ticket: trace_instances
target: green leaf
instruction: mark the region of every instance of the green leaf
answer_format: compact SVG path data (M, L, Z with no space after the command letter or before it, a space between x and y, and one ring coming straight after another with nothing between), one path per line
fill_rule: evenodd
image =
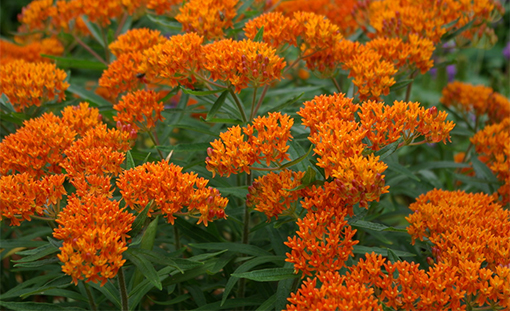
M293 104L299 100L305 93L303 92L293 97L281 104L275 107L269 109L267 112L271 112L280 111L285 108L292 105Z
M152 250L153 247L158 225L159 216L157 216L147 227L143 235L142 242L141 240L140 248L144 249L145 250Z
M172 127L177 128L189 130L209 135L213 137L219 137L219 134L206 129L199 128L195 126L185 125L187 124L173 124ZM164 150L166 147L158 147L158 149Z
M472 26L475 20L475 19L470 20L468 23L454 31L449 33L445 33L441 38L441 42L444 42L442 43L449 41L458 35ZM457 23L459 19L456 20L449 24L443 25L443 28L449 28Z
M221 305L223 305L227 299L231 291L236 283L240 278L233 275L235 274L239 274L247 272L253 268L261 264L269 262L273 262L277 264L279 263L283 263L285 258L280 256L261 256L263 257L258 257L248 261L239 266L234 272L231 276L227 282L222 298Z
M221 240L215 236L201 228L195 225L193 225L186 221L178 217L175 220L175 224L182 232L184 234L196 241L203 242L218 242Z
M415 180L419 182L420 180L414 173L396 161L390 158L387 158L386 162L388 166L388 169L397 173L405 176L411 179Z
M353 253L356 254L368 254L372 253L379 254L386 257L388 256L388 249L385 249L377 247L369 247L358 245L354 245L353 248ZM395 250L391 250L395 253L394 254L400 257L413 257L417 255L410 253L402 251Z
M216 302L204 305L196 309L194 309L194 311L205 310L203 311L216 310L220 310L224 309L231 310L237 309L241 307L250 306L256 306L260 304L260 299L256 298L242 298L244 299L240 299L228 300L222 307L220 302Z
M0 300L3 300L16 297L19 297L24 294L30 292L35 288L38 288L44 286L44 284L51 280L59 278L65 275L61 272L56 273L49 273L45 275L39 276L25 280L24 282L19 284L13 288L9 290L0 296Z
M68 91L76 95L85 100L87 100L99 106L104 107L110 107L113 105L112 104L100 96L96 94L81 87L71 84L67 90Z
M276 300L276 294L274 294L261 304L256 310L257 311L273 310Z
M121 304L119 299L120 295L119 291L116 287L113 282L108 282L103 286L100 285L100 283L95 283L89 282L88 285L94 288L104 295L108 300L114 304L117 310L121 310ZM152 283L151 285L151 289L153 287Z
M88 29L99 44L104 48L106 48L105 45L105 43L101 34L101 29L96 24L92 23L88 20L87 16L83 15L82 14L82 19L86 25Z
M244 278L256 281L263 282L278 281L293 278L297 278L299 274L295 274L293 268L271 268L267 269L264 269L253 271L241 273L233 273L231 276L233 277Z
M150 295L147 296L151 301L158 305L164 305L168 306L176 304L180 302L188 300L190 297L190 295L189 294L186 294L178 296L177 297L168 301L156 301L152 299Z
M16 267L32 268L52 264L60 261L59 260L57 257L53 257L55 258L43 259L44 260L35 261L24 263L18 263L13 266Z
M392 262L393 263L400 261L401 261L401 260L397 254L393 250L389 249L387 250L388 252L388 260Z
M398 148L399 144L403 141L402 138L399 138L398 140L390 144L375 152L374 155L380 157L380 160L382 160L393 154Z
M1 94L0 100L1 110L8 112L14 113L16 112L13 107L10 101L7 96L3 93Z
M408 169L414 172L415 172L426 169L449 168L455 169L460 168L469 168L470 166L469 164L465 163L459 163L452 161L429 161L431 162L426 162L415 165Z
M481 162L477 157L472 157L471 161L472 165L477 177L488 180L489 181L488 185L496 183L500 182L499 181L496 177L491 170L486 164ZM494 189L488 189L489 192L493 192L496 190Z
M210 95L222 92L226 92L225 89L221 89L205 91L196 91L188 89L185 88L181 86L181 89L184 93L197 96L201 96Z
M253 40L255 42L263 42L264 26L262 26L258 31Z
M203 263L197 261L193 261L188 259L183 259L185 268L181 268L174 260L174 258L169 257L157 252L151 250L145 249L132 248L132 251L136 254L143 257L152 262L158 264L175 268L180 271L178 272L184 273L184 271L193 267L199 266L203 264Z
M248 255L257 256L272 256L272 254L265 250L256 246L238 243L203 243L199 244L191 243L188 245L194 248L214 250L227 250L232 252L236 252Z
M143 227L147 218L147 216L149 209L153 202L151 200L145 207L136 217L133 223L132 228L129 234L131 237L135 237L139 234ZM141 238L139 242L135 244L134 241L129 245L135 245L140 244L141 240Z
M59 251L60 250L53 245L48 243L48 244L42 246L37 248L36 250L31 250L33 254L13 262L21 263L25 263L34 261ZM19 252L22 253L24 252Z
M238 187L216 187L217 191L218 189L222 195L222 196L231 195L240 199L245 200L248 193L248 186L240 186Z
M135 163L133 158L131 152L128 150L126 154L126 170L129 170L134 168L135 167Z
M308 151L305 154L294 160L286 163L281 166L280 169L284 169L290 167L299 163L306 159L313 149L313 145L310 145L310 147Z
M349 223L352 227L357 228L372 230L380 232L383 231L403 232L407 232L408 231L404 228L399 228L389 227L385 225L361 220L357 220L350 223L349 221Z
M84 69L97 70L102 71L107 69L108 67L104 64L102 62L96 61L85 60L77 58L60 57L49 55L41 54L41 56L51 59L55 60L58 67L63 68L71 68Z
M124 252L124 256L136 266L142 273L154 286L160 290L162 289L162 285L157 272L152 264L145 258L136 253L133 249L127 248L129 249Z
M287 302L287 299L290 295L291 291L293 291L293 284L296 280L294 279L289 278L289 279L282 280L278 282L278 284L276 294L275 310L284 310ZM289 268L293 266L293 264L291 263L286 263L285 268Z
M203 151L207 150L207 148L211 147L211 143L188 143L184 144L181 144L169 146L159 147L157 148L165 152L175 151L174 152L174 153L181 152L192 152Z
M10 302L0 301L0 306L4 307L10 310L17 311L58 311L86 311L86 309L70 306L65 303L54 304L37 302Z
M235 119L223 118L213 118L206 120L202 118L201 118L204 122L213 123L219 123L232 124L239 125L243 123L243 121Z
M208 113L206 117L205 121L208 122L213 119L216 114L225 102L226 99L229 93L228 91L224 91L217 99L214 103L212 107Z
M406 79L397 82L392 86L390 88L390 92L394 92L395 91L406 87L414 81L414 79Z
M166 28L173 30L179 30L179 32L182 28L182 25L176 21L172 21L168 20L162 16L156 16L149 14L145 14L146 17L153 22Z

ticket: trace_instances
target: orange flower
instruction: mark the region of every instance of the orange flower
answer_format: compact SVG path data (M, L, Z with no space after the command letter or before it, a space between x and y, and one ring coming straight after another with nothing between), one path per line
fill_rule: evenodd
M145 74L145 78L152 83L167 84L176 87L179 83L188 86L192 86L196 79L194 74L200 70L203 56L202 37L194 33L172 36L169 40L162 44L156 45L148 49L143 52L143 60L135 74L140 73Z
M210 72L210 79L215 80L228 81L231 85L235 86L235 91L239 92L250 85L252 87L258 87L272 83L276 79L281 79L282 71L286 64L284 60L276 54L275 50L265 43L248 40L238 41L234 41L231 39L224 39L204 46L203 68Z
M277 220L279 215L293 212L293 208L291 211L291 205L295 203L301 195L301 191L293 189L301 185L301 180L305 173L303 172L296 172L286 169L277 174L273 172L260 177L255 180L252 186L248 187L249 193L247 197L247 206L255 206L255 210L264 213L268 218L268 222L274 215Z
M124 34L119 36L116 41L113 42L108 46L112 53L117 57L123 54L135 53L136 52L141 52L155 45L164 43L169 40L162 36L158 30L151 30L147 28L130 29Z
M51 12L56 9L53 5L53 0L34 0L22 9L22 13L18 15L19 22L27 27L27 30L46 30L48 23L49 18L55 13Z
M52 10L52 14L53 13L51 22L56 31L61 31L78 35L82 36L86 36L90 35L90 32L82 17L82 8L81 1L75 1L57 0L55 4L56 10Z
M246 142L239 126L229 128L228 131L220 134L220 138L211 143L212 148L207 149L208 156L206 159L207 169L211 172L229 176L233 173L236 174L243 171L249 174L252 165L261 161L265 160L267 167L273 161L280 163L285 160L289 160L287 141L292 138L290 131L294 121L288 116L277 112L271 113L266 117L258 117L253 121L253 125L249 125L243 129L244 134L248 137Z
M122 253L127 249L126 242L127 234L131 229L135 216L125 211L119 207L119 202L110 200L104 196L87 195L81 198L74 196L69 199L66 207L59 215L57 222L60 226L54 230L53 236L64 241L63 245L60 249L61 253L57 256L63 264L62 271L72 277L76 286L79 280L96 283L100 282L102 287L110 278L114 278L118 271L123 265L125 261L122 257Z
M450 83L443 89L442 94L441 103L448 107L452 106L461 111L462 112L474 112L478 117L488 113L489 118L488 123L496 123L501 121L505 118L510 115L510 100L498 93L494 92L492 88L479 85L473 85L466 83L455 81Z
M500 180L504 182L504 185L500 187L498 191L503 205L506 205L510 203L510 123L510 117L506 117L501 123L491 125L486 127L482 130L478 131L470 140L475 147L476 152L488 160L484 161L497 177Z
M103 73L99 81L99 86L105 88L109 95L109 99L114 100L122 93L136 90L144 83L143 79L136 77L140 73L137 68L146 60L141 52L135 52L120 55L118 59L111 63Z
M78 135L82 136L90 129L102 124L102 117L99 113L99 110L96 108L90 108L88 102L82 102L77 106L66 106L62 112L62 123L66 125L71 129L77 133Z
M311 310L361 310L365 311L376 310L383 310L374 294L373 289L342 276L336 271L318 272L317 277L304 281L300 289L295 293L291 293L291 297L287 299L291 304L286 306L286 310L290 311ZM321 284L317 289L317 279Z
M48 205L57 203L66 192L63 186L65 179L65 175L51 175L43 177L40 181L26 173L21 174L0 176L0 212L1 216L10 219L10 226L19 226L21 221L25 220L30 221L33 214L43 215Z
M333 46L343 38L337 26L324 16L309 12L297 12L293 14L297 24L295 32L303 41L301 48L303 55L310 54L311 51L317 51L329 48Z
M90 21L90 22L99 24L101 26L107 26L111 23L111 19L120 17L124 14L132 15L135 11L143 5L145 1L133 0L111 0L106 3L100 0L73 0L79 5L82 14L86 15Z
M125 124L130 124L134 130L148 131L155 127L155 124L158 120L163 122L164 118L160 115L164 108L163 102L159 101L162 97L161 94L151 91L140 90L125 95L121 99L113 108L118 111L117 116L113 116L115 121Z
M415 213L406 218L410 224L407 231L413 236L413 241L418 238L422 240L426 237L435 245L433 252L439 262L446 262L455 267L461 262L468 261L481 263L485 262L488 268L494 269L497 265L506 266L510 265L510 211L505 210L489 196L481 193L471 194L459 191L453 192L438 190L433 190L419 197L416 202L408 206Z
M148 215L155 212L156 208L165 215L169 223L174 224L175 214L188 215L199 218L198 223L204 222L205 227L211 221L216 218L226 218L224 210L229 200L220 196L219 190L207 186L208 180L199 177L195 174L191 173L182 173L182 168L164 161L156 163L147 163L129 170L123 172L117 181L117 185L126 203L126 205L140 212L147 204L151 204Z
M260 29L263 27L263 41L270 45L272 47L276 49L283 47L284 44L297 45L295 32L295 28L297 27L295 20L284 16L278 12L270 12L261 15L247 22L243 29L247 38L253 40Z
M66 125L62 123L61 119L50 113L37 118L31 119L24 122L24 126L8 136L0 143L0 174L5 175L25 172L34 177L39 177L44 176L50 173L61 174L62 170L60 166L63 160L63 152L71 145L77 133Z
M61 69L57 69L54 64L40 63L30 63L20 60L0 66L0 93L4 93L9 99L15 110L19 112L30 106L40 106L44 103L57 99L58 103L65 98L65 90L69 87L69 83L65 81L67 77L66 73Z
M299 228L296 236L288 238L288 242L283 243L291 248L291 253L286 253L287 257L286 261L294 264L295 271L303 271L302 277L309 275L314 271L321 272L333 271L338 270L344 266L346 261L352 254L353 246L360 242L352 239L356 231L350 227L345 219L345 211L337 209L329 212L308 212L306 217L297 221Z
M224 37L224 29L229 28L233 28L233 20L236 15L236 6L239 0L190 0L183 5L179 10L181 12L174 18L182 24L182 30L186 32L194 32L207 39L216 39Z
M175 11L177 11L177 5L182 3L182 1L180 0L149 0L147 4L147 8L155 11L157 15L170 14L168 15L174 16Z

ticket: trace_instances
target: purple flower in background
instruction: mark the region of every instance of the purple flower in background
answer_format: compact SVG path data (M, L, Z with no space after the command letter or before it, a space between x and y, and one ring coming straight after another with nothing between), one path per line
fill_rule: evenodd
M437 74L437 68L434 67L429 70L429 74L434 78L436 78Z
M451 64L453 65L448 65L446 68L446 70L448 78L448 82L452 82L454 79L457 72L457 70L455 64Z
M510 60L510 42L508 42L505 48L504 48L502 53L504 57L508 60Z

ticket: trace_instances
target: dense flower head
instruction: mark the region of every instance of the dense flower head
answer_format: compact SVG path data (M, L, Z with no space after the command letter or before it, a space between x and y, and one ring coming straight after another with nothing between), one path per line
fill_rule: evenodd
M300 47L303 55L309 54L314 51L318 51L322 49L326 49L334 45L343 38L342 34L340 33L339 28L324 16L309 12L297 12L293 14L297 24L295 33L302 39L303 43Z
M147 4L147 8L155 11L157 15L169 14L173 16L176 15L177 8L177 5L181 4L183 0L149 0ZM174 13L175 11L175 14L171 14Z
M51 173L60 174L62 171L60 164L63 160L63 151L67 149L73 142L77 133L67 125L63 124L62 120L51 113L47 113L39 117L25 121L23 126L14 133L7 136L0 144L0 174L4 175L20 173L27 173L31 176L36 177L40 177Z
M0 176L0 216L10 219L10 226L19 226L21 222L25 220L30 221L32 215L37 214L40 216L45 212L46 208L49 204L56 204L66 193L63 184L65 180L65 175L50 175L46 176L41 179L35 178L27 173L20 174Z
M216 218L226 218L225 209L229 199L222 197L218 190L207 186L208 180L199 177L193 173L183 173L182 168L164 160L157 163L146 163L129 170L124 171L118 179L117 185L127 206L140 212L147 204L151 204L148 213L161 212L167 219L169 223L174 224L175 215L187 215L198 218L198 224L203 222L205 226Z
M120 18L124 14L128 14L132 15L135 11L141 7L147 1L133 0L112 0L105 2L98 0L71 0L78 3L82 14L86 15L91 22L96 23L102 26L108 26L113 18Z
M145 79L152 83L163 84L167 84L173 86L180 84L191 86L195 80L194 74L200 70L203 56L203 47L202 45L204 38L195 33L190 33L182 35L174 35L165 43L156 45L148 49L143 52L143 60L136 72L145 75Z
M121 255L127 249L126 240L135 216L120 208L118 201L113 201L102 195L89 195L82 197L72 196L56 221L59 225L54 231L53 236L64 241L63 245L60 249L61 253L57 256L63 264L62 271L72 277L75 285L81 280L95 283L100 282L102 287L110 279L114 277L125 262Z
M130 143L132 136L131 132L114 129L107 129L106 124L101 124L91 129L85 133L83 137L75 141L70 147L65 150L66 157L60 165L65 169L70 178L82 177L89 175L102 175L104 174L116 176L121 172L120 164L122 164L125 158L125 152L130 149Z
M278 216L284 214L291 212L291 205L298 201L298 200L301 195L301 191L293 189L301 185L301 180L305 173L303 172L297 172L286 169L278 173L271 172L256 179L251 186L248 187L249 193L247 197L247 206L254 207L255 211L263 212L268 218L268 222L274 215L278 220Z
M263 42L255 42L251 40L235 41L231 39L225 39L204 45L203 68L209 71L211 80L219 80L228 82L235 87L236 92L240 92L243 89L249 86L254 87L258 87L269 84L275 80L281 79L282 75L282 71L286 64L283 58L277 55L275 49Z
M157 121L163 121L164 119L161 115L161 113L164 109L164 105L162 101L160 101L163 96L159 93L152 91L139 90L131 93L129 93L122 97L118 103L114 105L114 109L118 112L116 116L114 116L114 121L120 122L124 124L129 124L136 130L140 130L147 131L155 127Z
M224 37L224 30L228 28L233 28L233 20L237 13L236 8L239 0L190 0L183 5L179 10L181 12L174 18L182 24L183 31L188 32L194 32L202 36L206 39L216 39Z
M17 16L20 23L26 26L28 30L44 30L48 26L48 22L49 18L53 15L51 10L55 10L53 4L54 0L35 0L30 2L27 6L23 8L21 13Z
M66 125L71 129L77 133L78 135L83 136L88 130L101 124L102 124L102 117L99 113L99 109L90 107L88 102L82 102L77 106L66 106L62 112L62 123Z
M289 1L282 1L278 2L276 9L277 12L283 12L287 16L292 16L292 14L299 11L315 13L317 15L324 15L334 24L339 27L339 29L344 36L348 36L354 33L358 28L357 18L364 11L363 7L364 1L348 0L291 0Z
M265 160L267 167L273 161L279 163L289 159L287 142L292 138L290 131L293 124L293 119L278 112L275 112L263 117L259 117L254 120L252 124L243 128L236 126L229 128L226 132L220 133L220 138L211 143L212 148L207 149L208 156L206 159L207 169L215 174L217 173L222 176L239 173L243 171L250 174L251 166Z
M53 13L51 22L56 31L62 31L82 36L86 36L90 35L90 31L84 21L82 17L82 9L81 0L77 1L57 0L55 4L56 10L50 11Z
M62 55L64 48L62 44L58 39L52 37L39 40L32 40L26 44L20 45L3 40L0 40L0 63L2 66L7 63L18 60L24 60L28 62L54 62L50 59L40 55L42 54L58 56Z
M113 55L117 57L123 54L138 52L145 50L152 47L152 46L166 42L168 39L161 35L160 31L156 30L152 30L147 28L138 28L136 29L132 29L121 35L113 42L108 46Z
M120 55L115 61L113 61L103 73L99 80L99 86L105 88L108 95L108 99L114 100L121 94L129 91L133 91L139 88L144 83L144 79L138 78L138 68L145 60L144 55L138 51L139 52L128 53Z
M291 248L291 252L286 254L287 258L286 261L294 264L295 271L303 271L302 278L314 272L325 272L338 270L344 266L346 261L352 254L353 246L360 242L352 239L356 231L350 227L345 219L345 211L339 209L335 210L314 212L308 212L304 218L297 221L299 228L297 232L297 236L291 237L284 244Z
M510 100L504 96L494 91L492 88L481 85L474 85L467 83L455 81L450 83L443 89L442 94L441 103L448 107L452 106L461 111L462 112L474 112L477 116L481 116L487 114L489 118L488 123L496 123L501 121L510 115Z
M9 99L15 110L19 112L31 106L40 106L44 103L57 99L59 102L65 98L65 91L70 85L65 81L68 75L62 70L56 68L55 64L43 63L29 63L21 60L8 63L4 65L0 66L0 93L4 93Z
M422 38L415 34L410 34L407 42L402 40L401 38L392 38L378 37L366 43L366 47L376 51L383 56L384 59L391 60L394 62L395 67L399 68L412 69L416 68L420 70L422 74L426 72L433 67L432 55L435 49L433 42L430 39Z
M315 134L317 131L318 124L324 123L330 119L334 119L338 118L347 121L355 121L355 112L360 108L359 104L354 104L352 98L348 98L342 93L336 93L332 95L320 95L315 97L311 100L303 103L304 107L302 107L298 113L302 118L302 124L310 129L311 134Z
M420 196L417 201L408 207L415 212L406 218L410 224L407 230L414 240L427 238L434 245L433 252L438 262L445 262L452 266L456 266L463 262L468 261L476 263L485 263L489 269L493 269L499 265L508 267L510 263L510 211L502 209L501 205L485 194L479 193L472 194L459 191L454 192L439 190L434 190Z
M287 305L285 310L289 311L322 310L332 311L337 310L361 310L365 311L376 310L383 310L374 294L374 289L366 286L358 282L351 280L345 276L340 275L338 271L328 271L324 272L320 271L313 279L308 278L297 291L297 293L292 293L288 300L289 304ZM318 286L317 281L320 282Z
M506 117L502 122L485 127L484 129L477 132L470 140L475 147L476 152L487 161L484 161L493 172L499 180L504 182L504 185L500 187L498 191L503 205L510 203L510 121L510 117Z
M322 186L312 185L307 187L302 190L302 195L303 199L301 202L302 207L310 212L319 212L324 211L329 212L333 211L334 213L338 210L345 211L346 215L353 216L353 205L347 203L341 190L338 186L336 182L325 182Z
M253 40L263 26L263 35L262 40L272 47L277 49L283 47L284 44L297 46L297 40L295 31L297 26L296 21L287 17L283 16L283 14L279 12L268 12L257 17L247 22L243 29L247 38Z

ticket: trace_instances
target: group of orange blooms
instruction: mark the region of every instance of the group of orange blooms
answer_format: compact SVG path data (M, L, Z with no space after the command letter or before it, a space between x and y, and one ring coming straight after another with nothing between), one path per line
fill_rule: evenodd
M68 33L78 45L91 36L87 22L105 28L145 14L172 16L182 25L183 34L166 37L156 30L132 29L118 36L108 47L115 60L93 55L107 66L94 90L114 105L116 129L86 102L67 107L57 116L50 112L28 120L0 143L0 212L14 227L34 216L52 218L59 224L52 236L63 241L58 257L76 285L79 280L107 283L125 262L122 257L135 216L150 202L149 214L163 214L171 225L178 214L197 218L203 224L226 217L227 198L222 197L218 190L207 186L208 181L164 159L125 170L121 166L139 132L151 132L163 118L164 103L160 100L175 86L233 89L236 94L247 88L268 88L287 76L287 71L300 62L311 72L324 79L334 78L339 69L347 71L355 88L356 101L342 93L318 96L304 103L298 113L309 134L318 166L324 169L327 180L323 185L303 185L304 172L278 168L286 161L291 161L288 151L294 119L280 111L256 117L260 102L241 126L230 127L207 149L206 167L214 175L227 176L257 169L269 171L250 185L246 204L270 218L292 214L291 208L298 201L308 213L296 222L300 230L285 243L290 249L286 260L305 276L301 287L288 298L287 310L382 310L382 306L410 310L464 309L474 307L510 308L510 101L490 88L453 81L444 88L441 103L462 113L487 118L486 126L470 139L479 157L503 184L495 194L434 190L422 195L410 207L408 234L414 239L427 240L434 245L429 270L420 269L418 264L406 261L391 262L379 255L367 254L343 274L339 273L358 241L352 239L355 233L344 217L353 215L353 206L367 207L391 189L384 184L387 165L372 153L401 139L399 146L447 142L455 125L437 107L425 108L415 102L395 101L392 105L381 102L380 96L388 94L397 74L426 72L434 66L432 56L443 35L469 24L454 40L464 43L480 35L495 36L488 23L502 8L497 0L325 0L255 1L253 5L264 12L245 24L239 40L224 36L240 17L237 10L242 3L237 0L67 0L34 0L18 15L21 25L13 43L3 40L0 46L0 93L5 94L17 113L53 101L65 101L66 73L40 54L61 56L66 48L56 35ZM363 43L346 39L360 29L370 38ZM289 60L280 55L292 46L298 49L298 58ZM120 190L125 207L112 198L114 188ZM66 193L64 182L74 185L75 193ZM253 40L263 26L262 40ZM67 196L66 207L59 206L63 196Z

